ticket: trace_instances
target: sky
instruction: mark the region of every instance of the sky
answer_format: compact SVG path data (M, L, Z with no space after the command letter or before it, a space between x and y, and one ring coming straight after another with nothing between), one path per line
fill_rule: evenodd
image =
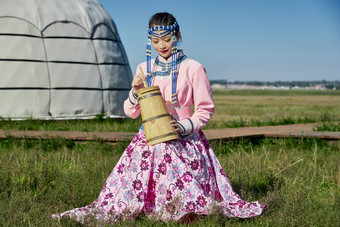
M111 16L115 23L127 54L132 72L135 73L137 65L145 60L145 47L147 39L147 30L148 22L152 15L158 12L169 12L175 16L180 26L182 38L179 48L189 57L203 64L210 80L245 81L304 81L325 80L329 81L340 80L340 0L174 0L170 1L162 0L158 1L154 0L141 1L135 0L98 0ZM151 50L155 58L155 50Z

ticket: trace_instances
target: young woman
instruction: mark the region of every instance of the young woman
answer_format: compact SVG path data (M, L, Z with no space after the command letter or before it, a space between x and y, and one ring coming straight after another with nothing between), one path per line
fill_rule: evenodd
M166 221L171 220L178 220L189 214L208 214L217 209L230 217L249 218L261 214L265 206L258 202L247 202L241 199L239 195L235 193L201 128L207 124L214 111L214 106L211 89L204 67L200 63L185 56L182 50L177 50L177 43L181 36L179 26L175 18L170 13L156 13L150 20L149 24L147 50L147 61L139 65L144 72L143 74L138 70L132 82L132 89L124 105L125 112L128 117L137 118L140 114L137 95L138 90L144 87L142 80L146 80L149 86L159 86L167 107L173 118L171 123L180 136L180 139L161 143L151 146L147 146L143 127L138 133L124 152L103 187L98 198L91 205L54 215L54 218L69 217L85 223L90 217L98 221L112 223L121 218L131 218L144 214L150 217ZM151 59L151 43L158 55L157 59ZM191 114L191 106L195 107Z

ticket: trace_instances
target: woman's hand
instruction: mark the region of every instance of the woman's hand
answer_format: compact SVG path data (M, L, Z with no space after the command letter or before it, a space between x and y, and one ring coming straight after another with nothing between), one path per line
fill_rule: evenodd
M142 70L140 66L139 68L139 72L135 77L132 82L131 85L134 90L134 94L137 95L138 90L144 87L144 83L146 83L146 79L145 75L144 75Z
M180 126L175 119L172 119L170 122L172 126L173 128L174 126L175 131L181 135L183 132L182 128Z
M145 80L145 77L139 73L138 73L133 80L131 84L131 85L134 90L135 95L137 95L138 90L144 87L143 80Z

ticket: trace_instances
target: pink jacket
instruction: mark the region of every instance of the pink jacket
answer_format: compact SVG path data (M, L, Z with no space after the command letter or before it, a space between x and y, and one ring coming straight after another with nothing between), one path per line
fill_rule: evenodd
M172 105L170 101L171 99L171 75L163 75L160 73L154 77L152 85L158 85L161 91L163 99L165 100L168 110L176 119L183 130L185 135L197 132L199 130L207 124L214 112L214 104L210 84L206 74L205 68L201 64L194 60L187 58L181 62L179 68L177 82L177 95L178 101L177 105ZM133 90L131 90L128 97L124 103L124 110L126 115L131 118L136 118L140 115L140 111L137 97L133 94ZM163 73L166 69L159 65L155 65L155 59L152 59L153 72L158 71ZM139 64L142 68L145 75L146 75L146 62ZM171 62L171 57L167 61L163 58L159 56L159 61L165 63ZM194 111L191 115L191 106L194 105ZM138 72L138 67L137 69L136 76Z

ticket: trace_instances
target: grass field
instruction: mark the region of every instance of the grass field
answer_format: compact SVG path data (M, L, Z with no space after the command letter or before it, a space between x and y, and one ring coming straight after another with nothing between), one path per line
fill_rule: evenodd
M215 113L210 123L207 128L218 128L251 126L274 125L281 124L304 123L332 121L340 121L340 91L314 91L292 90L214 90L214 100L216 107Z
M340 91L290 90L214 90L215 113L209 123L205 128L227 128L251 126L280 125L285 124L340 121ZM29 119L22 121L16 121L0 120L0 129L39 130L78 131L120 131L137 132L141 124L141 119L105 119L99 115L95 119L87 120L70 120L48 121L40 121Z
M238 140L222 142L212 142L212 146L235 190L247 201L259 200L267 204L268 208L262 216L245 220L226 218L218 213L202 218L191 226L339 226L340 220L340 142L329 144L323 140L300 138L302 139L273 139L267 138L255 140ZM59 223L51 218L51 214L86 205L94 201L97 197L102 186L129 142L119 142L115 146L102 142L75 143L66 139L40 140L17 139L0 139L0 157L1 161L0 172L0 222L2 226L78 226L73 220L63 220ZM209 125L237 127L261 124L280 124L285 118L287 123L302 121L320 122L319 130L339 131L340 123L332 123L340 119L340 92L328 93L319 92L303 93L299 91L230 91L214 91L216 110L215 118ZM84 121L37 121L30 119L23 121L0 121L0 129L47 130L114 131L136 131L140 125L140 121L104 119L99 115L96 119ZM119 222L117 226L181 226L175 222L166 224L142 218L141 220ZM237 111L243 117L237 119ZM230 111L229 115L223 115L226 111ZM243 108L249 109L242 114Z
M232 226L337 226L340 222L339 213L340 197L339 142L331 145L324 141L312 139L282 139L278 140L270 139L264 139L255 141L245 140L241 141L217 142L212 144L216 154L228 176L235 190L247 201L259 200L267 204L268 208L262 216L247 220L226 218L218 214L208 216L192 224L192 226ZM0 140L0 157L3 163L0 168L0 219L3 226L56 226L60 224L49 216L53 213L59 212L89 204L95 200L106 179L128 143L122 142L113 147L104 143L88 143L76 144L71 141L63 140L38 141L22 140ZM167 226L166 224L145 219L135 221L129 221L118 223L123 226L134 225L152 225ZM76 222L69 220L62 220L60 226L73 226ZM178 226L177 222L167 225Z

